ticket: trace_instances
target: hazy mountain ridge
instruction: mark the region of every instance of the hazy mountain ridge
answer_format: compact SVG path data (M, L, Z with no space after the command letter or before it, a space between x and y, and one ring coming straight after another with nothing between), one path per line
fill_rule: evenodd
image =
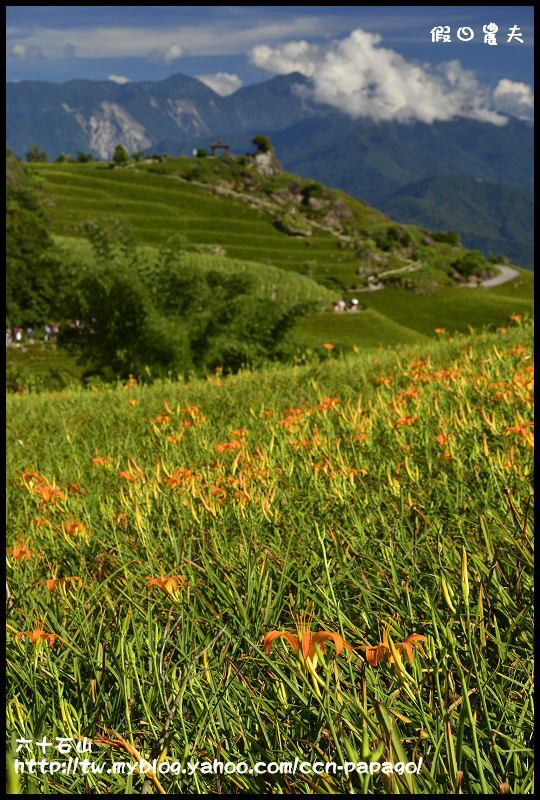
M7 145L22 158L31 144L37 144L53 159L63 152L75 155L78 149L108 160L119 142L131 152L138 150L191 154L194 147L206 147L219 137L226 139L234 153L252 150L251 139L255 133L268 133L286 170L342 189L391 214L400 221L458 230L470 246L478 246L489 255L502 252L532 268L532 192L533 124L512 118L501 127L462 118L434 124L385 122L379 124L368 119L354 119L334 109L311 102L296 88L309 86L309 80L296 72L243 88L224 98L200 81L180 73L158 82L117 84L112 81L73 80L62 84L34 81L7 84ZM479 179L485 183L483 190L469 194L470 182ZM422 181L440 177L429 189ZM515 196L506 186L521 193Z

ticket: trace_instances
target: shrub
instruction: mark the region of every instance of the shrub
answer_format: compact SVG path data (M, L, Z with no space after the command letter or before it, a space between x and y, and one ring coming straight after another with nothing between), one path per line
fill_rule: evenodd
M493 272L493 269L480 251L474 250L470 250L461 256L452 263L452 267L461 275L465 277L476 275L481 276L487 273Z
M185 252L185 242L170 241L155 258L143 257L135 247L129 232L123 225L109 221L108 229L95 223L87 227L95 257L72 288L68 316L81 321L80 328L66 329L59 340L61 344L79 354L79 361L104 374L110 369L115 376L124 378L132 375L140 379L185 375L195 371L203 374L218 364L227 372L255 366L265 360L282 358L287 351L285 339L297 316L312 309L312 304L258 297L254 278L245 272L229 272L201 267L199 259Z
M252 142L257 148L257 152L260 153L274 152L274 149L270 139L268 136L259 134L253 137Z
M449 244L453 246L461 246L460 234L456 232L452 231L442 231L440 232L436 232L431 234L432 239L437 242Z

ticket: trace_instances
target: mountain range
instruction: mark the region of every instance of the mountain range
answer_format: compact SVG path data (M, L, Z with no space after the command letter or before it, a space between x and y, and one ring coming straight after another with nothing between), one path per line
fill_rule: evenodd
M460 232L464 245L482 250L488 256L504 254L520 266L533 268L532 197L533 125L511 117L503 127L464 118L430 124L421 123L375 122L365 118L352 118L330 106L314 103L309 96L310 81L297 72L243 88L224 98L196 79L179 73L162 81L119 84L112 81L75 80L64 83L25 81L7 84L7 145L22 159L33 143L54 159L62 153L90 152L97 158L109 160L116 144L122 144L131 152L141 150L151 153L191 154L195 147L208 147L217 137L225 140L235 154L253 150L251 139L255 133L268 134L283 165L289 171L347 191L400 221L416 223L430 229L450 229Z

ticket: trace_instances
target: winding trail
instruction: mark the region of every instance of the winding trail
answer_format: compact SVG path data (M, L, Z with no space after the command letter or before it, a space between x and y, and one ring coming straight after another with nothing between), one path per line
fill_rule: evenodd
M459 288L478 288L478 286L486 288L491 288L509 281L519 276L519 271L505 265L494 265L499 271L499 275L486 279L478 284L468 283L460 284Z

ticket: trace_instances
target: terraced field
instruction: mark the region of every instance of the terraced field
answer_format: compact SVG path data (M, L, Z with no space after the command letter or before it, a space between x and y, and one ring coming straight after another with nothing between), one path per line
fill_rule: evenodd
M75 253L86 254L87 246L81 237L81 224L89 218L118 217L130 223L140 244L149 247L159 246L174 234L185 235L189 250L201 245L221 248L229 258L252 262L249 269L260 274L262 284L273 285L285 279L276 272L263 277L270 266L293 272L307 273L333 291L321 291L321 314L299 321L295 329L296 338L312 347L327 342L366 349L406 344L434 335L434 328L464 332L471 328L506 326L510 316L532 314L533 273L520 269L520 278L491 289L479 289L471 292L444 285L449 280L443 271L430 267L422 268L427 277L440 282L437 290L427 294L416 294L411 290L390 288L375 292L356 293L353 289L345 293L345 297L358 296L364 311L353 315L328 313L329 304L343 292L343 286L353 286L357 281L358 256L353 250L345 248L335 235L314 228L310 238L287 236L276 229L272 215L265 207L255 207L241 200L217 195L215 183L205 188L177 178L172 174L156 174L143 165L119 171L102 164L41 164L35 169L42 177L48 197L47 210L53 230ZM356 220L375 229L391 223L384 215L352 199L350 203Z

